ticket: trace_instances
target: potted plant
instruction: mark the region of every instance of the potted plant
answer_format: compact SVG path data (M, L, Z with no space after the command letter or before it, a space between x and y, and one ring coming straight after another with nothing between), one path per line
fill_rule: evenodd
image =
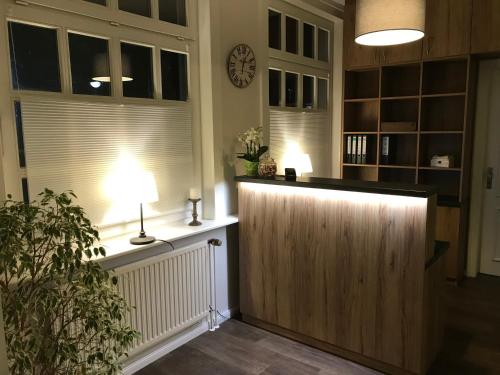
M259 162L262 155L268 151L268 146L262 145L263 141L263 131L261 126L256 128L250 128L245 132L239 135L238 140L242 145L246 152L238 154L238 158L244 159L245 163L245 170L247 176L257 176L258 172Z
M11 374L53 375L58 374L116 374L120 369L120 360L126 355L126 351L138 334L125 323L125 314L130 310L125 300L118 293L115 286L117 280L91 258L105 255L105 250L97 244L99 240L98 233L86 216L82 208L72 203L73 193L56 194L46 189L38 201L26 204L9 199L0 204L0 294L2 298L9 370Z

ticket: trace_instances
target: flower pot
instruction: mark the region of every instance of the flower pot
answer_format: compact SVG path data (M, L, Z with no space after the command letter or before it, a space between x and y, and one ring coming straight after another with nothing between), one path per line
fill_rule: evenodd
M254 177L259 175L258 174L259 162L256 162L245 160L245 166L246 176Z

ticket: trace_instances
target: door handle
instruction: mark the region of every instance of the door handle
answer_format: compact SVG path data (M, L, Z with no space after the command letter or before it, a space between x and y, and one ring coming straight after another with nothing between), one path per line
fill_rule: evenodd
M494 172L492 167L488 167L487 169L486 180L486 189L492 190L493 182Z

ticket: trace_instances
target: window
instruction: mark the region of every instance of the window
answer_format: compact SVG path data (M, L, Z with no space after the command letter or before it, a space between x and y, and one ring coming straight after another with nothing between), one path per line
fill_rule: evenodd
M57 31L54 29L34 26L15 22L8 22L11 69L13 88L21 90L33 90L57 92L61 91L58 50L57 41Z
M185 26L187 25L186 20L186 7L185 0L159 0L159 18L160 20L180 25Z
M281 49L281 14L277 12L272 10L268 10L268 36L269 40L268 43L270 48Z
M106 6L107 5L106 0L85 0L85 1L97 4Z
M289 107L297 107L297 98L298 78L298 74L287 72L286 73L286 82L285 80L286 88L286 106Z
M314 103L314 78L313 76L303 75L303 108L306 109L313 109Z
M153 98L154 94L152 63L152 48L128 43L121 43L121 52L123 91L123 96L127 97L146 98Z
M314 26L307 23L303 23L303 53L304 57L314 58L315 56L314 52L315 38L314 34L315 32L315 28Z
M281 70L269 69L269 106L280 106L281 98Z
M188 97L188 84L187 61L187 57L185 54L161 50L162 92L163 99L182 101L187 101Z
M131 13L147 17L151 17L151 0L118 0L119 9Z
M72 83L72 90L74 94L99 95L109 96L111 93L111 84L108 48L108 41L104 39L77 34L73 33L69 33L68 37L69 43L71 69Z
M286 51L291 53L298 54L298 20L294 18L287 16L286 19Z
M322 61L328 62L329 60L329 33L328 31L321 28L318 28L318 59Z
M22 122L21 103L18 101L14 101L14 112L15 116L16 130L18 150L19 166L24 169L26 166L25 148L24 141L23 126Z
M317 83L318 88L317 89L317 93L318 109L326 110L328 107L328 80L326 79L318 78Z
M30 199L29 195L28 182L27 178L23 178L21 179L22 189L23 201L25 204L29 204Z

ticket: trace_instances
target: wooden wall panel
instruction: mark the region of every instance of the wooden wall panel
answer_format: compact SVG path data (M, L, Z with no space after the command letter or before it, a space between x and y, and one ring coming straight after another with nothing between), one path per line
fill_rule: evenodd
M241 310L243 314L378 360L417 373L421 367L422 315L425 259L427 247L427 199L390 196L257 184L239 183Z

